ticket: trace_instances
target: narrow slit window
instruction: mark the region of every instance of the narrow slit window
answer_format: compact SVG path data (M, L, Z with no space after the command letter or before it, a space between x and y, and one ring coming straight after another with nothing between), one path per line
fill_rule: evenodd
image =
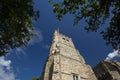
M74 74L73 75L73 80L78 80L78 75Z

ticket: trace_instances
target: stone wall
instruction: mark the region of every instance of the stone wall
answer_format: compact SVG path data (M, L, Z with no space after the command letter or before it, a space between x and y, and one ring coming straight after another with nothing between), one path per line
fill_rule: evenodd
M47 61L46 61L44 69L41 80L74 80L74 78L79 80L97 80L90 66L85 63L84 58L80 55L79 51L75 48L71 38L68 37L61 34L57 31L55 31L53 39L51 46L49 55Z
M112 61L104 60L102 61L93 68L93 71L91 68L85 61L83 57L81 56L79 52L75 47L73 43L72 39L62 34L61 34L57 31L54 32L53 40L51 45L50 52L45 64L42 75L39 80L120 80L120 63L117 61Z
M95 74L98 79L99 80L120 80L120 63L118 61L114 61L104 60L102 61L93 68L93 70Z

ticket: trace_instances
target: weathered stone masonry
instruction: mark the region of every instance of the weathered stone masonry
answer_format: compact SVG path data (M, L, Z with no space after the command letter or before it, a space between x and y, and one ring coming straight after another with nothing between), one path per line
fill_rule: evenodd
M41 80L97 80L92 69L91 68L88 64L86 64L83 58L80 54L78 50L76 49L75 48L71 38L68 37L59 33L60 32L56 31L55 30L54 35L48 58L45 65L43 73L41 77Z
M118 61L114 61L104 60L102 61L93 68L94 71L96 76L97 76L98 80L120 80L120 63Z
M46 61L42 75L40 78L40 80L120 80L120 63L117 61L112 61L104 60L102 61L93 68L93 71L91 68L88 64L85 63L84 58L80 55L79 51L75 48L71 38L68 37L59 33L60 32L56 31L54 33L53 40L51 46L49 55Z

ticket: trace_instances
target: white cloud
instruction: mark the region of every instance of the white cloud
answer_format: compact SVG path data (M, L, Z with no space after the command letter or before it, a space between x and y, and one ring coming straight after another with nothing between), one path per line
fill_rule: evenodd
M38 30L30 30L30 32L36 35L37 36L35 36L28 42L28 46L31 46L35 44L40 43L43 39L43 37L40 31ZM9 53L16 53L14 54L18 55L18 58L20 54L26 55L26 51L25 53L26 48L27 47L23 46L21 47L20 47L13 49L10 50Z
M110 60L114 58L115 57L120 57L120 50L114 50L113 52L109 53L107 57L106 56L106 60Z
M22 53L22 55L26 55L25 49L26 50L25 46L21 46L23 47L19 47L14 49L10 49L8 53L9 56L12 52L13 55L14 52L17 56L18 58Z
M12 70L10 64L11 66L11 60L6 60L5 57L0 57L0 80L18 80L16 79L15 79L15 75Z
M11 67L11 60L6 60L5 57L0 57L0 80L18 80L20 79L16 79L16 77ZM33 37L28 43L28 46L31 46L37 43L40 43L43 39L43 37L40 31L36 30L34 30L30 32L33 33L37 35L38 36ZM9 50L9 54L13 53L17 54L18 58L20 54L26 55L26 51L25 53L26 47L24 46L21 47Z
M34 30L30 32L36 35L36 36L31 39L28 44L29 45L34 45L36 43L40 43L43 39L43 37L40 31L36 30Z
M23 45L22 47L16 48L15 53L18 54L25 54L23 55L27 54L25 52L25 47Z
M10 60L5 60L5 58L4 57L0 57L0 66L3 66L6 67L9 71L11 62Z

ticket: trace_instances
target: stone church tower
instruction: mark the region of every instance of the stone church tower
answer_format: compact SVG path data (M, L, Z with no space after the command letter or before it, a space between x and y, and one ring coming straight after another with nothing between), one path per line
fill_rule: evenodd
M41 80L97 80L94 74L94 73L89 65L86 64L83 58L80 54L78 50L75 47L72 41L72 39L62 34L61 34L56 30L55 30L53 39L52 44L50 50L50 52L45 65L44 70L40 79Z

